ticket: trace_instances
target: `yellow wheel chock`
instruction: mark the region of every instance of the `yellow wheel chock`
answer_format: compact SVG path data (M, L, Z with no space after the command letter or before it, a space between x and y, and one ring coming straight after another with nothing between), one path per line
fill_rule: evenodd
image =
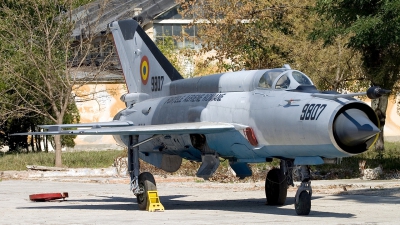
M160 211L164 211L164 207L161 203L159 199L158 192L156 191L148 191L147 194L148 199L147 204L146 210L150 212L155 212L156 210Z

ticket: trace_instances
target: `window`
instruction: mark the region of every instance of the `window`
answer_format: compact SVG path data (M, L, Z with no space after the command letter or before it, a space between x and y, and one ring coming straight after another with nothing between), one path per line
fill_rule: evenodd
M280 69L275 69L273 70L269 70L263 74L259 81L258 86L260 88L271 88L274 81L280 74L284 72L284 70Z
M280 77L276 84L275 89L286 89L288 88L290 84L290 80L287 75L284 75Z
M293 78L301 85L312 85L312 84L308 77L301 73L297 71L293 71L292 74Z
M189 15L184 17L178 13L178 6L177 6L157 17L153 20L154 38L157 44L169 45L172 37L174 44L177 48L185 48L198 49L201 47L200 43L196 43L195 39L197 34L197 30L196 26L188 27L188 23L193 19L193 15Z
M157 44L161 44L165 45L171 37L174 39L174 45L179 48L187 48L196 49L200 48L200 44L195 42L195 39L197 30L195 26L189 27L185 24L179 24L175 23L171 24L158 23L154 23L153 27L154 31L154 36Z

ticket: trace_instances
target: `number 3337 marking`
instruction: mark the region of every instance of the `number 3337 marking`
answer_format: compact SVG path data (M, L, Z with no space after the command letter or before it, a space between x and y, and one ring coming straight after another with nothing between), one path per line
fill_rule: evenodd
M164 76L154 76L156 77L151 77L151 91L155 92L159 91L162 91L164 80Z
M317 120L326 107L328 105L324 104L307 104L305 105L304 106L302 112L300 116L300 120Z

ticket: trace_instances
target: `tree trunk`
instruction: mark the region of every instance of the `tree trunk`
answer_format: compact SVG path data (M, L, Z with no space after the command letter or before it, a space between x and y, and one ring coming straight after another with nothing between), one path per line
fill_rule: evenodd
M61 135L56 135L54 136L55 150L55 167L62 167L62 152ZM57 120L56 124L62 124L63 122L63 118L67 109L68 101L66 101L63 105L63 106L60 110L60 112L56 112L57 116ZM57 110L57 108L55 105L54 109Z
M44 138L44 144L45 152L48 153L48 140L47 135L44 135L43 140Z
M30 144L31 148L31 152L35 152L34 140L35 136L33 135L31 135ZM28 148L28 153L29 151L29 146Z
M62 163L61 150L61 137L60 135L56 135L54 136L55 148L55 167L62 167Z
M35 135L35 139L37 152L41 152L42 151L41 142L41 136L39 135Z
M34 152L35 152L35 135L31 135L31 141L30 143L31 147L31 151ZM31 131L34 132L36 131L35 126L32 124L30 124L31 127Z
M384 152L384 128L386 117L386 112L388 104L388 100L389 96L385 95L381 97L380 98L371 100L371 106L372 108L375 112L377 116L380 123L380 126L381 132L376 143L375 144L375 151L378 153L379 157L382 157Z
M47 154L49 151L49 146L47 142L48 141L47 136L48 135L44 135L43 140L44 138L44 150Z

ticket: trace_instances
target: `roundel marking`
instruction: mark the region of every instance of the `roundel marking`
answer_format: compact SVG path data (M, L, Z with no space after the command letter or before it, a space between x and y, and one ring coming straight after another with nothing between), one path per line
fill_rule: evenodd
M148 81L149 75L149 62L147 56L143 56L142 60L141 58L140 68L140 72L141 78L143 85L146 85Z

